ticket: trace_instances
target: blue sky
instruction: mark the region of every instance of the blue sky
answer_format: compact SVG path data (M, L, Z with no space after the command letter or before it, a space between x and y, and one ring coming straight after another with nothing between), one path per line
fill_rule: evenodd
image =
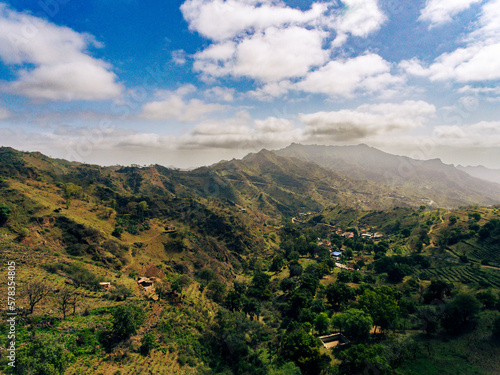
M258 151L285 147L291 143L343 145L365 143L386 151L422 159L440 157L444 162L500 167L500 22L500 0L335 0L329 1L221 0L89 0L84 2L72 0L15 1L0 4L0 145L40 151L54 157L106 165L155 163L183 167L204 165Z

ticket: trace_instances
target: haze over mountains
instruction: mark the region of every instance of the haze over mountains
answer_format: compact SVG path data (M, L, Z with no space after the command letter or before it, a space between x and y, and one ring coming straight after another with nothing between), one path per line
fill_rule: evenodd
M451 165L444 164L438 159L420 161L401 156L392 155L364 145L339 147L333 146L308 146L293 144L284 149L275 151L264 150L248 155L240 160L222 161L211 166L185 171L154 165L147 167L101 167L49 158L37 153L21 153L9 148L1 149L0 166L16 174L23 173L30 179L47 172L74 177L91 176L95 182L135 194L153 194L172 197L195 198L217 198L232 206L245 207L268 215L291 217L300 212L317 211L338 204L364 209L383 209L395 207L418 207L423 204L434 207L455 207L474 204L491 205L500 203L500 185L474 177Z
M434 159L422 161L403 156L392 155L366 145L348 146L325 146L292 144L288 147L280 150L274 151L277 155L296 158L310 162L314 162L324 167L357 179L364 179L387 186L403 194L413 195L418 194L438 204L446 204L457 205L474 202L485 204L491 204L498 202L500 185L495 184L475 177L456 167L442 163L440 159Z
M494 182L500 184L500 169L491 169L480 165L478 166L469 166L463 167L465 166L458 165L456 168L463 171L474 177L476 177L487 181Z

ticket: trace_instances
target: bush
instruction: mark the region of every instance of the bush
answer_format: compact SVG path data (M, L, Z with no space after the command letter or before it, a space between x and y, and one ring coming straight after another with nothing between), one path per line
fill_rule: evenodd
M157 347L158 345L156 337L150 332L149 332L145 334L141 340L141 345L140 350L141 354L146 355L148 355L150 351Z
M4 204L0 204L0 226L4 225L6 222L10 217L11 213L11 208L8 206Z
M130 305L122 305L115 308L112 313L113 319L112 331L111 331L113 338L119 341L127 339L131 336L134 335L143 323L145 319L145 312L141 306L129 304Z
M497 337L500 337L500 316L497 316L494 323L493 330L493 335Z
M122 227L120 226L116 226L113 231L112 234L112 236L119 238L120 238L124 231Z
M74 356L66 349L64 345L52 337L44 336L37 336L25 346L19 349L15 372L21 374L54 375L63 375Z

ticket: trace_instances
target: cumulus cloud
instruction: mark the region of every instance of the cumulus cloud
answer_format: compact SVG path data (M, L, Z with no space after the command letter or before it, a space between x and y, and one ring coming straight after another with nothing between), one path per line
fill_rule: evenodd
M180 137L177 140L178 147L182 149L197 149L201 148L232 149L255 151L264 148L283 147L293 142L300 141L302 136L301 130L295 128L293 122L288 120L271 117L261 120L252 121L247 112L240 112L234 118L216 122L205 122L198 125L188 134Z
M254 97L260 100L272 100L273 98L282 96L288 93L289 90L293 88L293 83L289 80L283 80L278 82L271 82L264 85L248 93L249 96Z
M140 117L150 120L164 120L175 119L182 122L190 122L197 121L203 118L206 114L226 109L225 105L206 103L198 99L185 100L184 96L194 91L194 86L190 85L185 85L175 91L161 91L157 93L161 100L150 102L143 105Z
M320 112L309 114L302 114L298 117L307 127L304 132L304 136L313 141L319 140L324 141L353 141L373 136L386 134L400 130L408 130L422 125L427 119L435 114L436 108L432 105L423 101L406 101L399 104L388 103L373 105L363 105L354 110L343 110L332 112Z
M3 4L0 4L0 58L7 64L19 67L17 80L7 85L4 90L28 97L51 100L99 100L115 98L122 94L122 86L118 84L116 75L111 71L112 66L104 61L91 57L86 50L90 47L97 47L101 46L91 35L78 33L66 27L57 26L46 21L28 14L13 11Z
M343 12L339 8L340 4L337 0L313 3L309 9L305 11L287 6L284 2L272 0L187 0L181 7L184 17L187 21L191 30L196 31L214 43L194 55L194 70L200 72L205 80L215 77L231 76L236 77L249 77L264 85L251 93L255 96L264 99L285 94L289 80L298 80L328 62L332 50L326 47L326 42L336 35L335 46L340 46L350 35L365 37L380 28L386 18L379 8L377 0L343 0Z
M249 77L265 82L276 81L287 78L304 76L312 67L321 65L328 59L328 53L322 48L323 38L323 32L315 29L310 30L305 28L295 26L283 29L271 27L262 32L244 39L240 43L228 42L212 45L205 50L195 55L194 69L213 76L232 75L236 77Z
M482 2L484 0L427 0L426 5L422 10L419 20L430 22L430 27L443 24L452 21L452 17L457 14L471 7L471 5Z
M231 88L221 87L218 86L205 90L205 95L206 97L224 101L228 102L232 102L234 100L234 96L235 90Z
M278 1L266 0L188 0L180 7L184 17L189 24L190 29L198 32L206 38L216 41L220 41L233 38L249 31L262 31L271 26L283 26L293 24L309 24L318 19L327 9L328 3L314 3L309 11L304 11L291 8Z
M456 125L448 125L438 126L434 128L433 133L437 140L443 144L450 146L477 147L497 147L500 142L500 121L483 121L473 124L460 126Z
M332 61L315 71L310 73L301 81L296 84L295 88L308 92L329 94L327 95L350 96L358 89L374 92L382 90L388 86L401 83L404 81L402 77L397 77L390 74L391 65L377 54L370 53L360 56L345 60Z
M498 21L500 14L500 0L492 0L483 6L479 19L477 29L471 32L464 40L466 45L451 52L443 54L437 57L433 63L428 66L416 59L404 61L399 65L411 75L427 77L433 81L455 80L459 82L488 81L500 79L500 61L497 57L500 53L500 25Z
M347 40L348 34L360 37L366 37L373 32L377 31L386 20L386 17L378 6L377 0L342 0L345 5L345 10L340 17L334 19L333 27L337 32L337 36L333 42L333 46L340 46Z

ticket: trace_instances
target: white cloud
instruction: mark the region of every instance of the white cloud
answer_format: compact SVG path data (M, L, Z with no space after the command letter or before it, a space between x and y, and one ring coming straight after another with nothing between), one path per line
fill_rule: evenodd
M337 33L336 45L341 45L349 35L365 37L379 29L386 18L379 8L377 0L342 0L345 7L343 12L339 12L339 1L314 2L307 11L289 7L283 2L275 0L187 0L181 7L184 17L189 24L190 29L196 31L214 43L194 55L194 70L202 73L202 78L208 81L214 77L232 76L237 77L248 77L265 84L264 87L258 88L251 94L264 99L281 95L289 91L285 87L288 83L281 85L279 82L302 78L315 69L325 64L329 59L331 52L324 44Z
M294 128L292 121L271 117L261 120L252 121L248 113L243 111L239 113L233 118L222 121L214 122L205 122L198 125L188 134L177 138L177 144L180 149L196 149L203 148L244 150L253 151L264 148L283 147L302 139L302 130Z
M273 117L268 118L263 120L255 120L255 128L260 131L264 133L280 133L290 131L294 129L294 125L291 121L286 119Z
M234 96L235 90L231 88L221 87L217 86L204 91L206 97L224 101L229 102L235 101L234 100Z
M283 80L279 82L274 82L268 83L260 87L255 90L248 92L248 96L254 97L260 100L272 100L273 98L282 96L288 93L288 92L294 85L288 80Z
M283 26L293 24L308 24L318 19L327 9L328 4L318 3L313 4L310 10L306 11L291 8L278 1L264 0L187 0L180 8L191 29L212 40L219 41L233 38L248 31L261 31L271 26Z
M164 120L175 119L182 122L190 122L197 121L203 118L206 114L226 109L225 105L206 103L198 99L185 100L183 97L191 93L195 90L194 85L185 85L175 91L161 91L157 93L161 100L150 102L143 105L140 117L150 120Z
M430 27L443 24L452 21L452 17L457 14L471 7L471 5L482 2L484 0L427 0L425 8L421 12L419 20L430 22Z
M122 94L122 86L116 82L117 77L111 70L111 65L101 60L91 57L86 51L90 46L101 47L90 35L78 33L66 27L57 26L46 21L28 14L15 12L0 3L0 57L6 64L21 66L18 72L18 80L3 88L7 91L33 98L52 100L99 100L115 98ZM33 65L33 68L25 68L25 65Z
M241 42L236 51L236 59L232 74L239 76L245 76L258 79L267 82L280 80L285 78L298 77L305 75L311 67L322 65L327 59L328 55L322 48L323 33L317 30L310 30L299 27L292 27L285 29L268 28L263 34L257 34Z
M172 59L176 65L184 65L186 62L186 52L183 50L177 50L172 52Z
M434 128L433 132L438 142L449 146L472 147L497 147L500 143L500 121L494 121L490 122L486 121L482 121L474 124L461 126L453 125L448 125L438 126Z
M347 39L347 34L360 37L366 37L370 34L378 30L386 20L386 17L378 6L378 0L342 0L346 7L346 9L340 17L334 19L334 27L337 32L337 36L331 45L337 47L345 43Z
M434 62L427 67L420 61L416 59L401 62L400 66L410 74L414 75L427 77L433 81L455 80L459 82L488 81L500 79L500 61L498 57L500 53L500 24L498 20L500 17L500 0L492 0L483 6L479 20L477 24L478 28L469 34L464 40L466 45L451 52L443 54L436 58Z
M312 67L321 65L328 59L328 53L322 47L324 33L315 29L311 30L296 26L283 29L271 27L261 33L257 33L250 37L243 39L240 43L228 42L213 45L195 55L194 69L212 76L232 75L236 77L249 77L266 82L277 81L286 78L304 76Z
M374 92L382 90L391 85L398 84L403 82L403 78L390 75L391 65L377 54L368 54L345 60L332 61L319 69L309 74L301 81L296 84L296 88L307 92L320 93L337 96L352 96L356 90L364 90Z
M11 116L11 114L9 110L5 108L0 107L0 120L6 119L7 118Z
M424 124L427 119L435 114L436 110L434 106L423 101L407 101L397 104L388 103L373 105L363 105L354 110L342 110L334 112L320 112L309 114L301 114L299 118L307 127L303 134L311 141L346 141L357 140L379 135L382 135L401 130L409 130L415 128Z

